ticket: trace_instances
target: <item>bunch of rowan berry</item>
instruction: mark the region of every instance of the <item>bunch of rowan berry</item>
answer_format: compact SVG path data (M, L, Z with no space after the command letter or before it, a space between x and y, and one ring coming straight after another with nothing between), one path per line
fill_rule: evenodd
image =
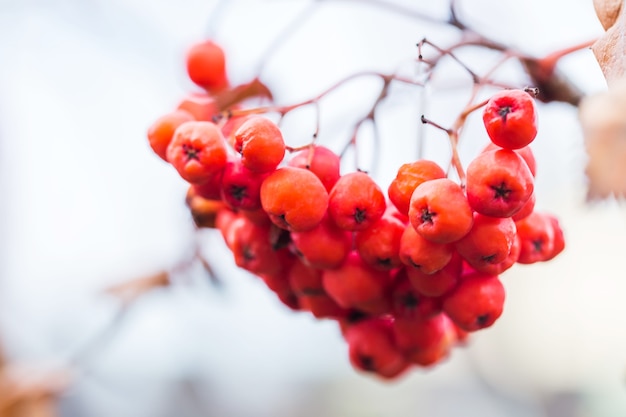
M340 173L340 157L329 149L314 143L296 150L288 147L276 122L253 111L224 120L219 95L229 91L222 49L210 40L194 46L186 59L190 79L205 90L184 99L177 109L156 120L147 134L155 153L172 165L189 185L187 200L197 226L219 229L238 266L259 277L290 309L309 312L316 318L337 320L348 345L350 362L356 369L371 372L383 378L395 378L412 366L432 366L447 357L453 347L465 341L469 333L491 326L501 315L506 294L499 276L516 263L527 264L551 260L564 249L563 233L555 216L535 210L534 180L536 164L530 146L538 131L534 98L525 90L503 90L490 97L483 110L484 127L492 142L468 165L464 181L453 181L436 162L422 159L401 166L386 193L366 171Z

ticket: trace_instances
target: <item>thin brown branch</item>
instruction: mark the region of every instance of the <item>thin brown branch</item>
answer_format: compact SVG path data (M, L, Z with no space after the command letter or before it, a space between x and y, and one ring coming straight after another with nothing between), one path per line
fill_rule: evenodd
M277 113L282 117L291 111L301 107L317 103L326 96L339 88L345 84L356 79L366 77L378 77L382 79L385 84L394 81L417 86L423 86L422 83L393 74L386 74L374 71L365 71L352 74L338 81L334 84L314 97L294 104L281 106L270 106L236 110L223 113L221 117L239 117L254 114Z

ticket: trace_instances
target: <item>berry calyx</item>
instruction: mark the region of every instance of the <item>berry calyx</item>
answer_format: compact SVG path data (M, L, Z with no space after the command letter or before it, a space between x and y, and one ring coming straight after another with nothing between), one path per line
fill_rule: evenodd
M456 287L453 292L445 296L443 303L443 310L458 327L465 331L470 332L491 326L502 315L505 297L505 290L498 276L485 274L475 272L464 276Z
M427 181L418 186L412 194L409 211L409 220L417 232L424 238L433 242L443 244L457 241L467 234L471 228L473 221L472 211L461 186L449 179L444 178Z
M384 195L381 189L369 175L363 172L357 171L342 176L336 183L330 193L328 209L330 216L339 228L352 231L368 229L375 222L382 217L386 208L386 203Z
M473 210L486 216L499 217L511 217L522 209L534 191L534 179L525 161L513 150L500 149L481 153L468 165L466 183L467 200Z
M203 183L223 170L227 162L227 150L225 141L219 128L211 122L197 121L190 121L182 124L176 129L171 142L167 149L167 159L179 173L181 177L191 183Z

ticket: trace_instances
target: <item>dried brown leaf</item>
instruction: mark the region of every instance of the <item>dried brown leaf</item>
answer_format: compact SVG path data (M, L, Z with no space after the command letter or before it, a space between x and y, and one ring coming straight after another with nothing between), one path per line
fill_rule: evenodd
M215 97L218 108L222 111L230 108L246 100L254 97L259 98L265 98L272 100L273 97L270 89L262 81L256 78L248 83L240 85L222 92Z
M605 30L607 30L614 25L620 13L623 4L623 0L594 0L594 6L597 16Z
M626 78L614 82L607 92L586 97L579 105L579 117L583 131L588 158L586 172L588 179L588 200L601 199L611 196L626 197Z
M609 85L618 80L626 75L626 7L621 7L621 3L617 6L613 5L612 10L609 6L610 1L605 1L608 12L618 13L617 18L613 19L613 15L609 13L605 19L609 24L612 19L612 23L604 35L593 44L592 49L596 58Z
M105 289L105 293L112 295L119 298L126 304L130 303L142 295L154 289L167 286L170 284L170 279L169 272L165 271L162 271L155 274L123 282L109 287Z

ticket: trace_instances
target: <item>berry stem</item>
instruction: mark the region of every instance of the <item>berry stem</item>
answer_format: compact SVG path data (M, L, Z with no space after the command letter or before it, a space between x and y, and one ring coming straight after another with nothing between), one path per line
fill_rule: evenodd
M314 104L318 102L327 95L333 92L340 87L349 82L358 78L367 77L378 77L387 83L387 80L423 87L423 83L394 74L388 74L372 71L365 71L352 74L340 80L316 96L312 98L291 105L277 106L268 106L222 112L221 117L237 117L256 114L273 113L278 113L282 116L298 108L308 105Z

